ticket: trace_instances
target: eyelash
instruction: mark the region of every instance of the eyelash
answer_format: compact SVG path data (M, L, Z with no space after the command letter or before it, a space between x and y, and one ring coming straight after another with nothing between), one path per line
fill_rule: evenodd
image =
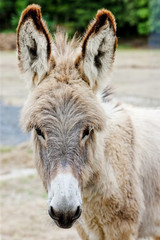
M89 136L90 132L90 130L88 126L84 129L82 137L83 140L86 136Z
M93 131L93 128L89 127L88 125L84 130L83 132L82 139L82 140L86 138L84 137L88 137Z
M35 128L37 135L41 136L41 138L42 136L44 140L45 138L45 137L43 133L40 128L36 127L38 128Z
M90 133L92 130L91 131L88 125L83 132L82 139L83 139L88 136L90 135ZM43 137L44 140L45 138L45 137L43 133L40 128L36 127L38 128L35 128L37 135Z

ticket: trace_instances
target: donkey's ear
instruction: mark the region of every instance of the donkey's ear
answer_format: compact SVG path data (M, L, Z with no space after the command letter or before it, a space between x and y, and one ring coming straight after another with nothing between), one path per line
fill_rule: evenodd
M19 66L25 78L27 78L32 86L37 85L44 77L53 66L54 62L53 56L51 54L52 43L52 39L46 26L44 22L41 17L41 11L40 6L33 4L27 7L22 13L17 30L17 42L18 54Z
M116 26L115 19L111 12L107 10L103 9L98 11L96 17L90 25L83 40L82 45L82 65L84 77L89 83L90 87L94 90L100 90L104 88L107 84L107 79L111 69L117 44L116 30Z

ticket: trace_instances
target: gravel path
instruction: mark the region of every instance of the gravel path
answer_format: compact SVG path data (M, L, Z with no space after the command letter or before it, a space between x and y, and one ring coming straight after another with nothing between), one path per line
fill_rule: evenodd
M1 145L6 146L16 145L22 142L28 141L30 136L31 135L22 133L22 132L19 125L19 117L21 109L21 107L6 105L1 101L0 104L0 135Z

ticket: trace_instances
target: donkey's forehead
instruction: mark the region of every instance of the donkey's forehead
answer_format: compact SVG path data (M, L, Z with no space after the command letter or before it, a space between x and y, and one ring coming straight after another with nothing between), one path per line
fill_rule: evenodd
M48 124L55 126L60 123L70 123L71 126L78 123L82 123L92 125L98 129L102 129L104 122L104 117L102 112L97 104L94 94L88 89L83 86L83 87L77 84L71 86L65 83L60 82L54 83L50 81L46 81L38 87L31 93L27 103L24 108L22 114L22 123L25 129L30 129L37 125L42 126L46 126L48 122Z

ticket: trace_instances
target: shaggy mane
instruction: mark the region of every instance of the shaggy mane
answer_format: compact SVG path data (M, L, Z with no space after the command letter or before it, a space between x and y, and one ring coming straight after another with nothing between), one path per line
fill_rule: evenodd
M112 86L109 85L107 86L106 87L103 91L102 94L102 98L103 102L108 102L112 99L114 92L114 90Z
M80 45L81 39L77 37L76 33L71 40L69 40L68 35L68 34L63 31L62 31L59 29L57 29L56 33L54 35L54 43L53 50L55 55L56 53L56 57L63 61L69 60L70 59L71 61L75 60L76 57L78 52L80 49Z

